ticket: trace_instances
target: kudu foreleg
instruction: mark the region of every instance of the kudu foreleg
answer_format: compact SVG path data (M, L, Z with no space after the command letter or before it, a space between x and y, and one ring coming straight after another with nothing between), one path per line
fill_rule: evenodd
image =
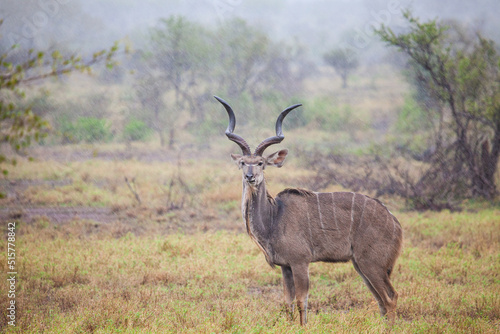
M306 325L307 321L307 302L309 286L309 282L308 263L304 264L298 265L292 267L292 271L295 290L297 302L297 307L299 311L301 325Z
M287 312L291 319L293 319L294 307L293 302L295 298L295 288L292 271L291 267L285 266L281 267L283 279L284 296L286 305Z

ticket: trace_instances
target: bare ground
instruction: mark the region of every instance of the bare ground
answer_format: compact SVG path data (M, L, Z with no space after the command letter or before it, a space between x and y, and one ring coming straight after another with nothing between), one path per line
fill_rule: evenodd
M52 222L56 224L60 224L75 220L90 220L102 223L108 223L119 220L119 216L109 208L85 207L27 207L10 207L0 209L0 220L4 221L13 220L21 220L27 223L31 223L42 218L48 218Z
M0 179L0 193L4 197L0 205L0 221L19 221L24 223L31 224L43 221L56 225L62 225L73 222L77 222L96 226L92 233L116 227L121 230L128 230L136 234L151 230L163 234L175 233L181 230L185 233L193 233L197 231L218 230L228 230L243 231L242 224L234 219L228 219L226 213L219 214L216 210L200 210L187 204L179 207L171 203L164 206L157 206L137 203L133 205L87 206L55 205L50 203L44 204L34 204L30 198L24 195L26 190L39 187L50 189L71 186L76 180L60 175L64 178L46 179L16 179L8 178ZM37 164L42 164L46 161L55 161L63 164L93 160L112 160L121 162L125 164L129 161L140 161L146 163L184 161L199 157L194 149L186 147L181 150L166 150L159 148L152 148L133 146L127 149L124 145L107 147L77 146L69 145L53 147L31 147L27 155L33 159L32 163L35 169ZM95 180L91 178L84 182L91 183L98 188L108 188L107 180Z

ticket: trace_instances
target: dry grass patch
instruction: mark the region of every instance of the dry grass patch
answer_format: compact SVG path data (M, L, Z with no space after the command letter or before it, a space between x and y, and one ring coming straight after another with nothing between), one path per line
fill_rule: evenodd
M17 328L10 328L8 332L53 333L59 332L92 333L118 332L133 333L162 332L183 332L194 333L227 332L277 333L302 331L297 320L290 322L282 310L281 270L270 268L257 248L245 234L227 232L165 235L160 237L155 223L143 224L142 230L118 234L89 232L92 223L75 222L61 226L46 223L33 225L20 225L17 244L19 252L18 319ZM498 234L500 221L497 209L490 209L475 213L435 213L431 214L399 213L398 217L405 228L405 247L393 275L394 284L400 295L396 322L393 328L378 315L378 306L350 263L342 264L314 263L310 267L311 287L309 302L310 321L306 330L311 333L338 332L453 333L494 333L500 324L500 270ZM108 223L109 229L123 229L117 223ZM6 294L1 294L0 302L6 303ZM6 267L5 258L0 258L0 265ZM0 246L6 247L3 239Z

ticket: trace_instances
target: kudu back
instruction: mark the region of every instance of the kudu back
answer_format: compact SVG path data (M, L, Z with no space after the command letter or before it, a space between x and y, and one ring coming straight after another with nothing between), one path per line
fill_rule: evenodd
M381 202L365 195L349 192L318 193L296 188L285 189L274 198L267 192L263 172L267 166L282 167L288 151L284 149L264 157L263 153L266 148L283 140L282 123L287 114L301 105L294 105L284 110L279 116L276 122L276 136L265 139L252 154L249 146L243 138L233 133L236 122L234 113L228 103L219 98L215 97L225 108L229 117L229 124L225 134L242 149L242 155L232 154L232 159L243 172L243 186L242 213L247 232L264 254L267 262L273 267L278 264L282 271L285 301L289 312L293 315L293 302L296 298L302 326L307 323L307 300L309 285L308 267L310 262L352 262L355 268L378 302L381 315L393 320L398 296L390 281L390 276L402 247L402 229L398 221Z

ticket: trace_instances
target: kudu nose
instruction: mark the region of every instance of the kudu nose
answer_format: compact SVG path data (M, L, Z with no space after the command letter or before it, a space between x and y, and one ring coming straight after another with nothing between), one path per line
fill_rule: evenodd
M246 180L250 182L254 180L254 176L253 173L249 173L245 174L245 176Z

